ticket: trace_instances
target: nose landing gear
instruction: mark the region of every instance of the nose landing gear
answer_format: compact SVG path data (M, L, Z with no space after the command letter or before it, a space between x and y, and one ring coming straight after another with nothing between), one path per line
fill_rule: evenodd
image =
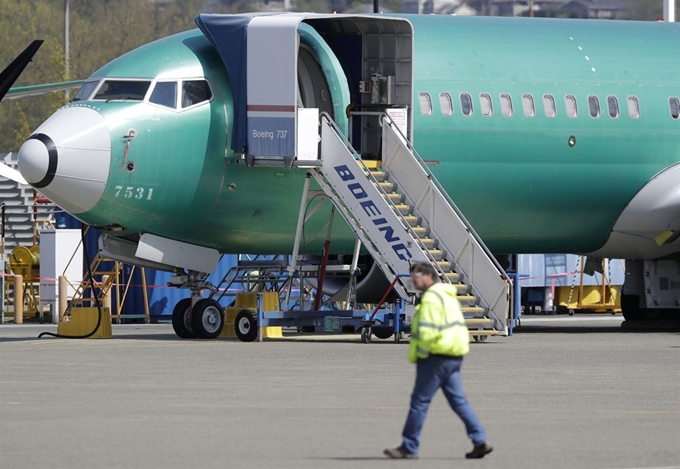
M172 319L173 328L177 336L181 338L190 338L213 339L220 335L224 326L224 308L215 300L211 298L199 298L203 289L216 290L212 285L206 282L207 274L191 272L187 275L183 273L173 278L179 280L171 283L176 286L189 288L192 293L192 298L187 298L179 301L173 310Z

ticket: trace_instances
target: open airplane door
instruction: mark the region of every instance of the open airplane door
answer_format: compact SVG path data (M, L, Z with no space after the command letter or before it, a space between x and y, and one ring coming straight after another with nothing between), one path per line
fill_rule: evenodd
M315 109L329 114L341 130L362 155L374 157L379 153L380 139L378 116L383 112L401 112L402 132L410 138L412 129L413 71L413 27L407 19L387 16L309 14L305 13L282 13L284 14L230 15L201 14L196 19L197 25L216 48L229 75L234 104L231 147L234 151L243 153L248 166L290 166L307 163L315 157L317 133ZM355 130L350 123L349 112L352 108L364 115L355 121Z
M252 157L280 158L292 160L296 155L296 141L298 93L297 86L298 40L297 27L300 21L300 17L275 15L254 17L248 25L247 58L247 156Z

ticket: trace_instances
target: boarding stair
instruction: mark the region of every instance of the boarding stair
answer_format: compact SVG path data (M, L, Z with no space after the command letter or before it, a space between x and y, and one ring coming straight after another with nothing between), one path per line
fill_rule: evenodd
M0 178L0 198L5 207L5 253L9 254L17 246L33 247L36 243L35 237L38 229L45 228L47 224L54 221L55 204L35 204L35 193L32 187L4 178ZM10 153L8 154L0 154L0 161L13 169L19 169L16 160L16 154Z
M410 262L429 262L439 274L442 281L456 285L458 296L469 329L474 336L507 335L510 307L510 282L509 278L424 162L393 121L386 115L381 116L382 136L381 169L369 169L330 117L323 113L320 120L321 124L320 164L309 168L311 174L385 273L400 297L407 299L416 293L408 275Z

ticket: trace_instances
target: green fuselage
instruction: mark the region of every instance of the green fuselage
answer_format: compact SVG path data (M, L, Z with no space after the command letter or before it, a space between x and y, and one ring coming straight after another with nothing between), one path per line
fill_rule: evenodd
M493 252L504 253L592 252L603 246L622 210L653 175L680 160L680 120L671 118L668 97L680 94L680 26L653 23L409 16L414 28L413 144L425 161L434 161L433 172ZM152 43L123 56L95 73L92 77L175 78L205 76L216 94L211 103L184 111L175 111L144 103L91 101L72 104L93 107L109 121L112 141L109 178L101 201L93 209L75 216L95 227L116 224L126 228L125 237L147 232L232 253L286 253L292 251L305 170L249 167L229 148L233 110L232 92L224 65L208 40L197 30ZM332 204L328 201L305 223L303 252L320 253ZM334 227L332 247L335 252L351 252L356 238L343 221ZM423 116L418 106L418 94L423 91L432 97L433 113ZM442 114L438 97L444 91L453 97L453 115ZM569 93L577 97L578 118L566 117L565 98ZM514 115L505 118L498 98L504 92L512 97ZM462 115L460 93L470 93L475 110L471 116ZM521 95L531 94L535 102L535 117L525 117ZM556 103L556 117L545 117L543 95L552 94ZM480 108L480 93L492 96L493 116L484 116ZM599 96L601 117L590 117L587 96ZM611 119L607 106L607 96L617 96L621 115ZM627 96L635 96L639 102L640 118L629 118ZM133 173L122 169L123 159L136 163ZM132 140L124 138L132 127L138 133ZM573 135L576 145L568 145Z

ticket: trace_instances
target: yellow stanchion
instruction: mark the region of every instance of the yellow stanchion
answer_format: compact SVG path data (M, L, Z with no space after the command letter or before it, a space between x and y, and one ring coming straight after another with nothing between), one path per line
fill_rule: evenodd
M24 292L23 275L15 275L14 280L14 324L23 324L24 302Z
M59 314L58 319L58 323L62 323L65 319L64 317L66 313L68 306L68 283L65 276L58 276L58 292L59 296L58 301Z

